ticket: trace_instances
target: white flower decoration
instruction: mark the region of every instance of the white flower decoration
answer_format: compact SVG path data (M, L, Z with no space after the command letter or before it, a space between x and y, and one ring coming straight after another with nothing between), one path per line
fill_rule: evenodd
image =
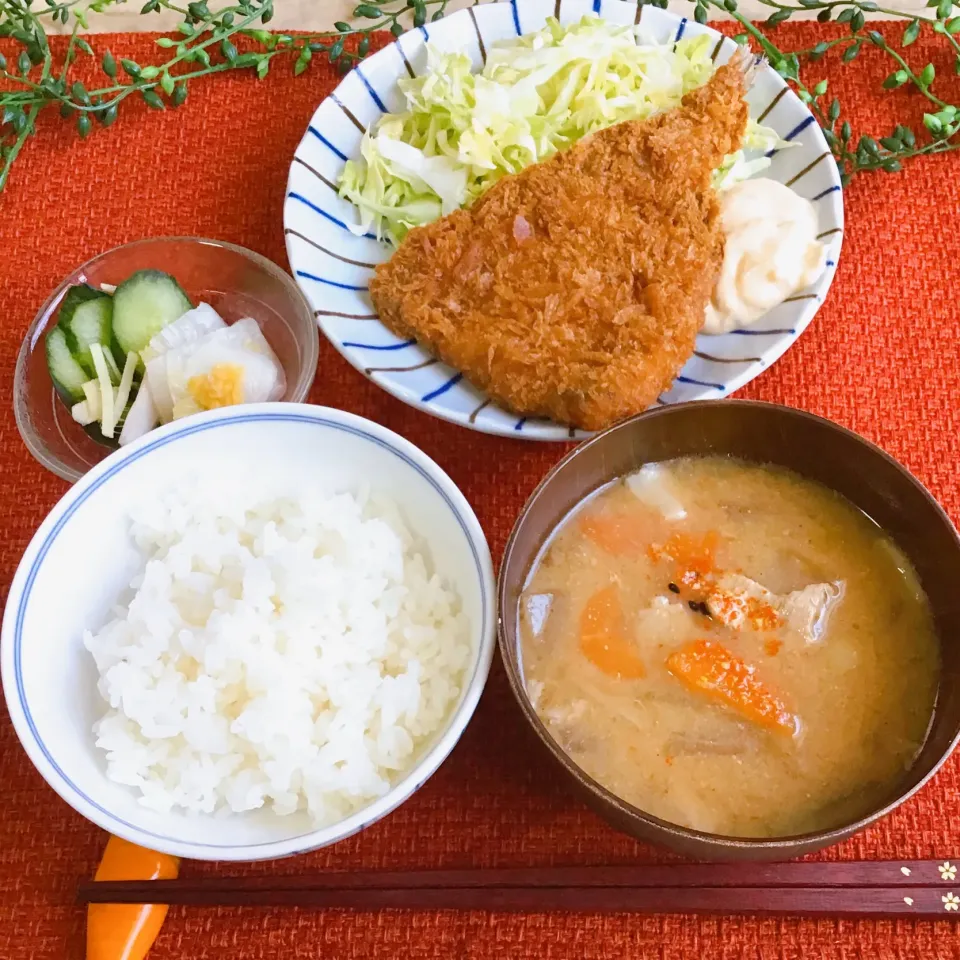
M944 904L944 909L947 911L956 911L960 910L960 897L957 897L953 892L949 892L945 895L941 899Z
M941 875L942 880L953 881L957 875L957 867L948 861L938 866L939 871Z

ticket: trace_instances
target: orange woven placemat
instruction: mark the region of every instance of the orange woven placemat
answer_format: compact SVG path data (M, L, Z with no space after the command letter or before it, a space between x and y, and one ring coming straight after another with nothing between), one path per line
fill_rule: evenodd
M221 238L249 246L284 265L282 207L288 161L315 107L336 82L332 70L318 65L306 77L219 78L195 90L179 113L124 109L116 126L82 143L54 118L44 120L0 202L0 478L0 598L33 531L67 486L34 464L20 441L11 413L11 385L17 349L36 309L66 270L107 247L144 236L188 233ZM960 313L952 279L960 256L956 185L960 161L947 156L912 163L904 174L863 177L846 194L848 233L832 293L810 329L779 363L740 394L806 408L858 430L907 464L960 520L960 495L955 478L960 407ZM522 957L711 958L943 958L960 956L960 927L945 923L769 920L734 918L399 913L364 915L269 910L171 911L151 959L335 957L339 960ZM498 664L464 739L434 778L396 813L354 838L313 855L245 868L250 872L397 867L639 862L663 856L614 832L568 796L515 708ZM4 714L0 719L0 959L69 960L82 957L83 913L72 905L77 881L94 870L105 836L62 803L33 771ZM473 503L497 559L521 503L563 448L474 434L415 412L360 377L324 341L312 401L356 411L404 435L441 463ZM931 785L882 823L822 855L827 858L915 858L960 856L960 766L951 760ZM903 92L878 95L888 65L868 50L854 70L825 63L823 71L864 126L884 134L903 110L919 115L923 106ZM149 62L151 38L116 36L98 39L120 55ZM786 43L809 46L825 33L814 25L781 27ZM188 864L189 872L241 872L243 868ZM922 66L930 53L917 43L911 61ZM952 72L950 62L935 60L940 74Z

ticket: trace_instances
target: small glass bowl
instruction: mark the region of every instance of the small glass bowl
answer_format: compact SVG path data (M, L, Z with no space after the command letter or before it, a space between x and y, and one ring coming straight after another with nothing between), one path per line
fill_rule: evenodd
M56 323L60 303L70 287L81 283L118 285L138 269L157 269L173 274L194 303L207 302L229 323L245 317L255 318L283 367L287 385L283 401L300 402L306 398L315 376L319 351L319 336L312 310L292 278L272 262L254 252L226 242L186 237L150 238L123 245L95 257L68 275L44 304L29 329L18 356L14 384L14 410L19 431L31 454L44 466L67 481L75 481L111 453L111 448L94 441L72 418L69 410L54 390L46 364L43 334Z

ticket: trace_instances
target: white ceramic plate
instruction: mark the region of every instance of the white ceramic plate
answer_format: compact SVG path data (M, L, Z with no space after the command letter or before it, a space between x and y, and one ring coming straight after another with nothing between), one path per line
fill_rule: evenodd
M492 660L496 623L494 575L486 540L472 509L448 476L425 454L391 431L351 414L312 405L279 403L228 407L175 422L110 455L71 488L38 529L17 569L4 613L0 651L5 699L13 725L28 755L44 778L75 810L110 833L151 849L200 860L259 860L302 852L338 841L377 821L401 804L430 777L458 741L479 700ZM82 645L82 630L99 628L143 561L130 539L128 518L131 507L189 480L208 491L240 486L253 496L272 496L289 489L289 477L308 477L315 488L328 491L354 489L364 482L397 503L411 529L426 541L433 563L457 589L471 625L472 656L457 703L443 727L420 753L416 763L384 796L338 823L317 830L303 811L283 818L267 811L220 816L154 812L139 804L134 791L107 780L105 756L96 746L92 726L107 707L98 695L95 663Z
M624 0L517 0L471 7L403 36L355 68L316 111L291 164L284 215L287 252L294 275L315 310L321 330L351 364L400 400L444 419L488 433L542 440L562 440L587 435L549 421L521 418L496 406L456 371L434 359L414 341L402 341L378 321L366 287L374 265L388 258L391 250L372 236L355 237L344 224L358 222L356 208L338 196L336 186L345 161L358 156L362 134L385 112L403 110L404 100L396 81L425 70L427 41L445 51L464 50L479 70L491 43L540 29L549 15L570 24L591 11L616 24L635 23L639 7ZM698 338L696 351L671 388L657 400L661 404L725 397L755 377L785 352L809 324L826 295L834 275L842 241L843 207L838 171L815 119L772 68L762 69L748 97L750 113L797 146L774 153L771 166L763 175L785 183L817 205L821 238L828 244L828 267L816 284L789 298L747 330ZM639 21L649 36L661 43L704 32L717 41L712 53L718 64L727 61L737 45L710 28L651 6L642 6Z

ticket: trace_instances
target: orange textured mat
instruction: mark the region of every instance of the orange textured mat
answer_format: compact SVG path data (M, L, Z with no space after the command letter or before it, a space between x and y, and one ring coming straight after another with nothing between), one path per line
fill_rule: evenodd
M107 247L144 236L189 233L222 238L251 247L283 264L282 205L289 159L316 105L335 83L332 71L317 64L302 79L278 74L262 84L245 77L221 77L194 89L184 109L162 114L131 104L114 127L82 142L55 117L46 119L0 199L0 588L3 598L26 542L66 486L34 463L20 441L10 407L15 353L36 309L66 270ZM799 344L741 395L797 405L840 422L878 442L912 469L960 520L960 491L956 479L960 408L960 315L954 279L960 255L959 155L912 162L903 174L866 176L847 190L847 236L829 300ZM325 957L347 960L495 957L746 960L938 958L960 957L960 926L953 923L627 916L394 913L359 915L271 910L174 911L173 909L150 960L255 960ZM499 665L495 665L487 691L463 740L433 779L396 813L356 837L316 854L246 869L287 873L346 868L644 862L662 855L617 834L568 796L516 709ZM32 769L5 716L0 718L0 958L6 960L80 960L84 914L72 905L77 879L93 874L105 837L60 801ZM562 447L481 436L415 412L368 383L323 342L313 400L368 416L411 439L444 467L472 501L498 558L519 507L542 475L563 453ZM925 790L882 823L822 856L829 858L960 857L960 767L954 759ZM831 61L822 67L853 116L874 132L888 133L897 113L918 117L923 105L903 91L882 94L879 83L891 67L869 49L851 69ZM96 40L121 55L149 62L151 39L117 35ZM786 43L810 47L824 33L820 28L787 26L779 31ZM919 70L931 53L919 42L908 54ZM190 863L190 873L243 869ZM953 74L946 54L935 60L939 74Z

